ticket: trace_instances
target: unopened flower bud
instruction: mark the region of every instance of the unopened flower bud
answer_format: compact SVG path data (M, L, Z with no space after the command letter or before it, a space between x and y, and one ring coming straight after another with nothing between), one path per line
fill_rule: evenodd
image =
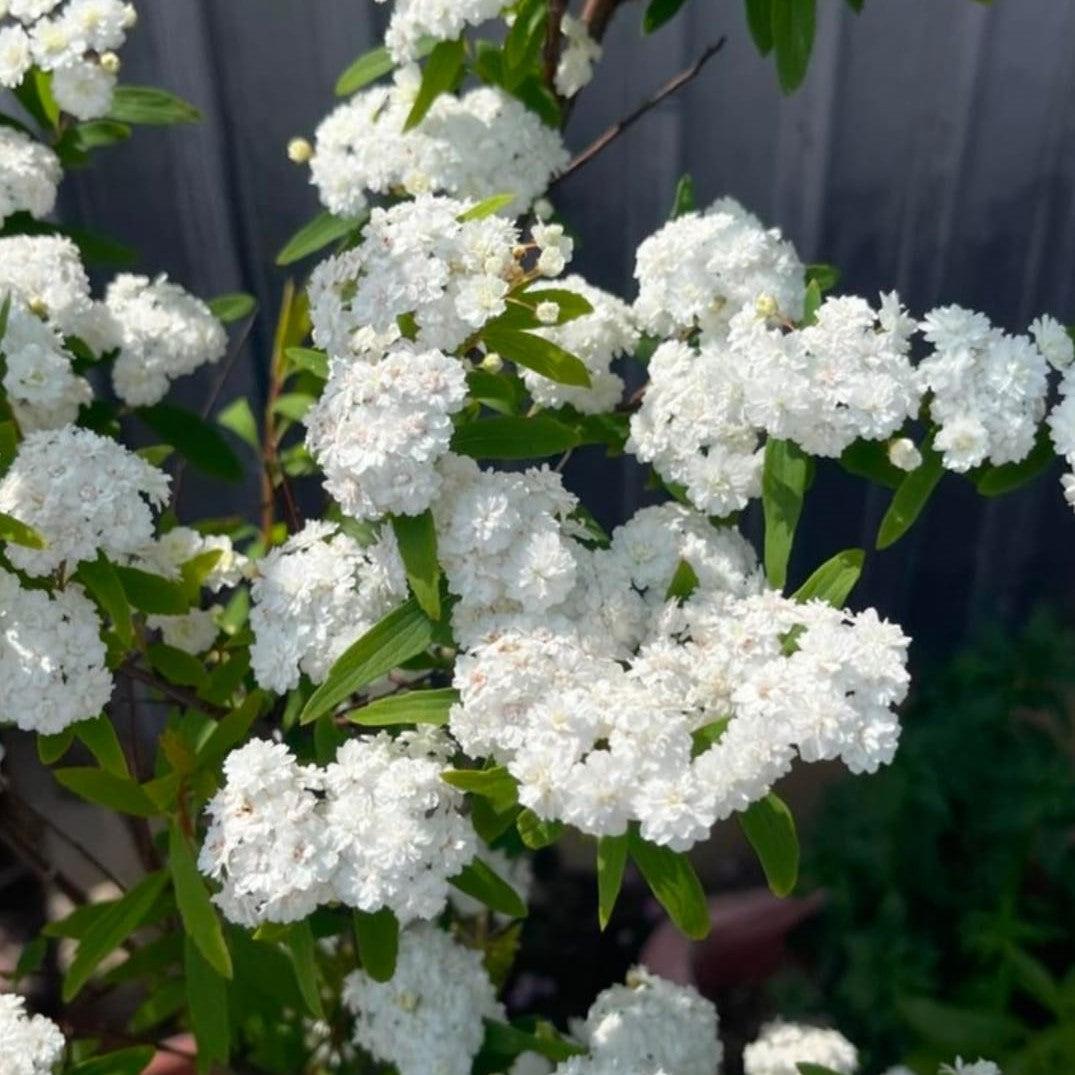
M535 309L535 315L540 322L545 325L551 325L556 323L560 315L560 309L557 303L552 301L545 301L538 303Z
M898 438L889 443L888 450L888 458L892 465L901 470L907 472L915 470L922 462L921 453L912 440L908 438Z
M300 137L295 137L290 140L287 146L287 156L293 163L300 164L308 163L312 159L314 152L312 145L306 138Z
M756 312L759 318L768 319L778 316L779 308L776 298L768 294L762 294L757 300L755 306Z
M113 75L118 74L121 64L119 56L115 52L107 51L100 55L99 60L99 64L102 69L108 73Z
M484 358L480 364L480 368L491 373L498 373L503 369L504 361L498 352L490 352Z

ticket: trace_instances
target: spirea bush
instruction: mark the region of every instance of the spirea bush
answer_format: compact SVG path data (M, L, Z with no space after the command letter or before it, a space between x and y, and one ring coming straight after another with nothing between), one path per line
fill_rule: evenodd
M288 154L308 169L325 210L285 246L280 264L318 259L283 295L263 406L219 396L243 340L224 326L255 316L243 293L203 301L172 280L120 273L95 294L85 270L116 245L48 221L63 174L147 123L190 122L197 112L165 91L118 83L119 48L137 15L120 0L13 0L0 4L0 82L14 92L0 135L0 717L30 733L59 786L131 822L145 876L96 902L41 858L28 835L4 827L3 837L78 905L24 951L16 986L43 964L50 938L64 938L62 1008L53 1023L12 994L0 998L0 1068L11 1075L135 1075L171 1029L192 1031L199 1070L420 1075L719 1075L724 1060L716 1009L695 991L636 968L568 1028L510 1016L499 998L527 908L530 852L572 835L595 855L594 917L607 926L630 861L678 928L696 939L709 931L709 909L686 852L734 816L780 897L797 883L795 820L773 787L795 766L833 760L866 774L893 761L908 684L906 635L879 610L846 607L869 550L841 549L804 579L788 579L789 556L817 458L830 460L891 497L875 547L894 545L914 522L947 470L993 497L1032 479L1058 453L1075 466L1071 336L1046 313L1017 336L956 305L911 313L896 295L839 295L834 267L804 264L791 242L730 197L695 206L689 180L670 193L672 219L638 243L635 296L610 296L571 271L575 234L555 211L556 185L616 135L579 150L563 136L574 98L595 73L617 1L396 0L383 47L360 57L338 82L342 103ZM570 453L584 446L635 457L664 498L606 534L560 476ZM858 1052L835 1028L773 1022L740 1058L747 1075L853 1075ZM788 91L803 78L813 32L814 0L748 0L751 31ZM188 467L234 482L244 477L240 441L255 453L263 507L256 521L178 517L174 500ZM127 1027L75 1024L70 1005L121 983L134 983L142 1004ZM226 358L200 414L166 401L173 382ZM154 756L145 759L112 720L117 702L153 713ZM739 511L761 500L765 545L756 551L736 528ZM643 28L656 31L685 0L650 0ZM719 42L629 119L631 124L717 53ZM942 1071L997 1075L995 1064L957 1060ZM76 743L92 764L67 763Z

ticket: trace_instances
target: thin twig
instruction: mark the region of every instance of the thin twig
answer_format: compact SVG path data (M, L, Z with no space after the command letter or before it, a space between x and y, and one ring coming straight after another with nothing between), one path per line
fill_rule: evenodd
M130 678L143 683L157 690L182 706L198 711L215 719L221 719L228 714L228 710L205 701L183 688L175 686L159 678L148 670L136 664L128 662L119 666L119 671Z
M568 0L549 0L547 28L543 54L544 80L550 91L558 96L555 84L556 73L558 69L562 46L562 24L568 5Z
M623 0L588 0L583 8L581 19L586 26L590 36L599 42L603 39L604 35L613 16Z
M707 47L691 66L679 73L630 113L609 128L571 161L567 168L554 179L550 186L556 185L585 165L659 104L697 77L709 60L722 49L726 39L722 38Z
M153 872L161 867L160 857L154 844L148 820L144 817L126 816L126 824L144 869L148 872ZM136 780L140 782L142 778L140 731L137 700L134 688L134 681L129 677L124 677L124 697L128 710L130 741L128 764Z
M75 906L83 906L90 902L88 895L79 885L46 860L36 846L26 840L22 832L12 828L8 819L0 813L0 838L45 884L54 884Z

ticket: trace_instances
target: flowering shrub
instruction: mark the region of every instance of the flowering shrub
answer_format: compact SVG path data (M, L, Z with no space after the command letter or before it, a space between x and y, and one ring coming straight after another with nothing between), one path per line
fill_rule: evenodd
M673 219L638 245L638 296L629 304L568 273L575 244L549 193L606 142L572 158L561 135L573 98L592 76L617 0L591 0L575 15L562 0L397 1L383 48L360 58L339 82L347 101L288 153L308 165L326 211L287 244L281 264L333 250L284 295L261 419L243 398L200 416L163 402L173 381L226 356L225 322L250 317L253 300L234 294L205 303L168 279L120 274L95 298L83 265L94 251L46 222L63 168L130 134L131 123L188 121L194 110L162 91L116 85L117 49L135 17L119 0L9 0L0 49L0 75L27 112L0 141L6 237L0 240L3 393L0 426L0 716L37 735L39 753L63 788L134 820L146 876L111 900L83 905L50 929L76 943L63 980L63 1000L118 981L138 981L147 999L126 1035L68 1035L10 996L0 1008L0 1056L8 1072L141 1072L157 1027L177 1023L194 1032L199 1069L240 1058L244 1070L433 1073L716 1075L723 1063L716 1010L698 994L639 970L602 994L569 1034L536 1019L511 1021L497 998L526 909L528 870L511 849L548 847L571 830L595 849L599 923L609 923L629 860L682 931L701 938L710 925L702 889L684 852L734 815L780 896L794 889L799 861L794 818L772 788L794 765L838 759L856 774L887 765L897 751L909 639L878 611L846 609L867 551L848 548L789 585L788 558L817 457L893 491L875 546L892 546L914 522L946 469L995 496L1035 476L1057 451L1073 462L1071 338L1047 315L1016 337L955 306L913 317L894 296L833 295L834 269L803 264L791 243L729 197L696 210L688 182L677 191ZM667 497L606 534L560 477L568 456L586 445L635 456ZM775 1022L744 1053L747 1075L852 1075L858 1052L835 1030ZM260 522L177 519L174 501L185 466L233 481L243 475L234 437L259 453L263 500ZM803 77L813 25L813 2L748 3L755 38L789 89ZM125 749L110 715L120 685L135 702L165 704L151 768ZM766 528L760 556L736 529L736 512L760 497ZM316 519L303 519L295 483L319 474L325 495ZM657 29L684 1L651 0L645 27ZM623 367L645 371L645 387L626 397ZM154 441L136 452L122 441L132 424ZM95 763L60 765L77 740ZM994 1064L957 1062L949 1071L993 1075ZM1054 369L1063 401L1046 417ZM486 36L479 27L502 15L505 34ZM20 976L44 953L31 947Z

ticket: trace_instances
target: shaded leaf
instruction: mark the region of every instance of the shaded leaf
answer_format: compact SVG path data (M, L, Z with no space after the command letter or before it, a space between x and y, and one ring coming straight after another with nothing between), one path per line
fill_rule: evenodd
M193 465L205 473L228 481L237 482L243 477L243 466L219 431L195 413L185 409L162 403L149 407L138 408L136 414L164 441L170 444Z
M628 835L624 834L617 836L608 836L600 837L597 842L597 878L599 902L599 923L602 930L606 928L610 920L621 889L626 864L628 848Z
M647 34L652 33L663 26L674 17L685 4L687 0L650 0L643 17L643 31Z
M923 461L915 470L907 473L896 490L879 528L876 543L878 549L887 548L901 538L914 523L943 475L943 462L941 454L934 449L931 440L922 446Z
M133 778L119 776L106 770L92 767L54 769L53 773L58 783L87 801L119 812L142 817L153 817L160 812L154 802Z
M180 615L190 610L191 602L184 584L138 569L125 566L112 565L130 605L144 613L160 615Z
M400 925L394 913L387 907L372 914L358 909L354 910L353 917L356 940L363 969L374 981L388 982L394 974L398 952Z
M710 916L704 892L689 859L685 854L648 842L641 837L636 827L632 827L628 835L629 852L657 900L664 908L675 925L686 935L694 939L704 938L710 932Z
M169 866L175 891L176 901L185 930L213 970L224 978L232 978L232 962L217 913L212 903L204 880L198 870L190 844L174 821L169 827Z
M816 25L816 0L772 0L772 36L779 82L785 93L790 93L801 84L807 71L814 40Z
M532 850L537 850L551 845L557 840L564 830L563 822L556 820L546 820L541 818L530 809L522 809L516 819L516 825L519 835L526 847Z
M437 536L432 511L428 510L419 515L395 515L390 519L411 590L421 609L434 621L439 621L441 614L440 587L441 574L437 551Z
M794 818L785 803L775 794L770 793L765 798L753 803L747 810L737 814L738 820L761 863L771 891L779 897L787 897L793 890L798 878L800 851Z
M515 890L505 881L484 861L476 858L456 876L450 879L450 883L453 887L477 900L492 910L513 918L525 917L527 912L526 905Z
M198 1068L200 1072L208 1071L215 1062L226 1063L230 1054L231 1034L226 980L207 960L192 937L186 936L184 946L184 964L187 1001L191 1022L198 1049Z
M811 471L810 459L790 441L771 440L766 444L763 474L763 509L765 521L764 560L767 580L774 589L783 589L786 582L787 568L794 537Z
M454 452L477 459L535 459L560 454L581 444L579 435L570 427L552 418L542 415L523 417L501 415L475 421L457 428L452 436L451 447Z
M80 564L75 576L109 618L120 641L128 649L134 645L134 635L130 604L118 574L103 552L99 551L96 561L85 561Z

